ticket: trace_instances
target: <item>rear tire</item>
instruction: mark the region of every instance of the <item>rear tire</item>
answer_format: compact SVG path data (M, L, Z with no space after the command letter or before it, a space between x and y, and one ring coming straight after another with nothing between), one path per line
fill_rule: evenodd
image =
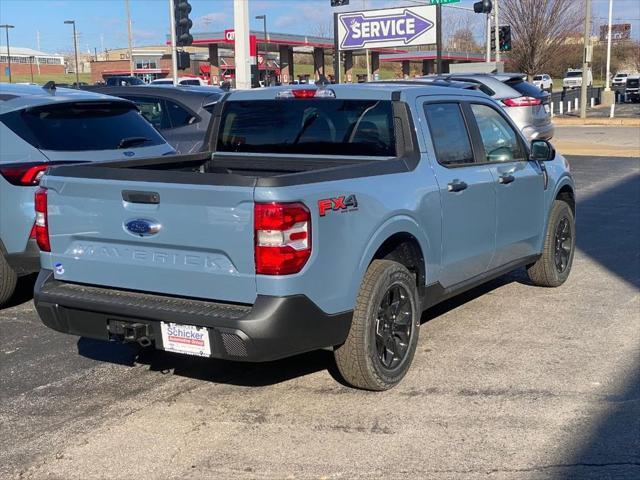
M2 254L0 254L0 306L3 306L12 296L15 290L17 282L17 273L11 268Z
M548 287L556 287L563 284L569 276L575 251L575 222L574 215L570 207L566 202L559 200L554 200L544 241L544 247L541 257L534 263L527 267L528 278L537 286Z
M346 342L334 351L337 366L345 381L355 387L368 390L379 391L387 390L398 384L408 371L414 356L419 334L420 312L419 302L415 278L402 264L389 260L374 260L369 267L363 279L357 299L350 330Z

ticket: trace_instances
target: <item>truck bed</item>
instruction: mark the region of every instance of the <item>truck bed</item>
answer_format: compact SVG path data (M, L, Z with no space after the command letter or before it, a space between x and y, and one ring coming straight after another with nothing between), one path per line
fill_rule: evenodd
M219 154L211 152L128 160L123 160L59 166L49 168L48 175L57 177L86 178L151 182L214 185L258 186L270 187L291 185L403 172L413 168L412 159L406 157L385 159L304 157L240 154Z

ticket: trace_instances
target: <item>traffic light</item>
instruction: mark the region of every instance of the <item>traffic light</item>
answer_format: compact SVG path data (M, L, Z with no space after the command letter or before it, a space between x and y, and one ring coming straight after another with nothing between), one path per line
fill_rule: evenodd
M511 29L510 25L499 26L499 45L500 51L511 51Z
M492 26L491 28L490 41L490 47L492 52L494 52L496 50L495 39L495 26Z
M190 29L193 25L193 21L189 18L192 8L188 0L175 0L174 13L176 36L176 46L190 46L193 42L193 38L190 33Z
M177 54L177 69L180 70L185 70L190 68L190 56L189 52L185 51L178 51Z
M473 8L475 13L490 13L492 10L492 4L491 0L483 0L474 3Z
M338 7L342 6L349 5L349 0L331 0L331 7Z
M346 52L342 51L340 53L340 62L342 65L346 65Z

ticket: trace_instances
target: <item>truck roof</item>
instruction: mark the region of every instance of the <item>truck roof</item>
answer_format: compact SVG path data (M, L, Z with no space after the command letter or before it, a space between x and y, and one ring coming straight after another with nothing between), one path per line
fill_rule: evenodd
M406 98L419 96L442 95L469 96L487 98L485 94L479 91L443 86L430 85L425 82L396 82L376 82L353 84L333 84L322 87L315 85L303 85L272 87L248 90L237 90L232 92L227 100L268 100L276 98L278 92L294 90L302 90L320 88L325 88L333 91L337 99L368 99L391 100L398 96Z
M65 103L81 101L98 101L102 100L126 102L131 103L125 100L97 93L75 89L65 88L57 88L49 89L35 85L20 85L16 84L0 83L0 114L31 107L60 103Z

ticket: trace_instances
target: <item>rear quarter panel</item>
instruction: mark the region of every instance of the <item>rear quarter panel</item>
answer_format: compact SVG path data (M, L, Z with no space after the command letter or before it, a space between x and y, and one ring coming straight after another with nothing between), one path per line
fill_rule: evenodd
M395 233L407 232L414 236L420 245L426 264L427 278L439 262L441 217L439 193L428 163L422 160L414 171L402 173L316 183L279 188L257 187L255 193L255 202L302 202L310 209L312 218L312 255L302 271L295 275L279 277L257 275L257 294L272 295L305 294L324 311L331 314L353 309L360 284L367 268L381 244ZM324 217L319 215L318 200L348 195L356 195L358 208L336 211L328 211Z

